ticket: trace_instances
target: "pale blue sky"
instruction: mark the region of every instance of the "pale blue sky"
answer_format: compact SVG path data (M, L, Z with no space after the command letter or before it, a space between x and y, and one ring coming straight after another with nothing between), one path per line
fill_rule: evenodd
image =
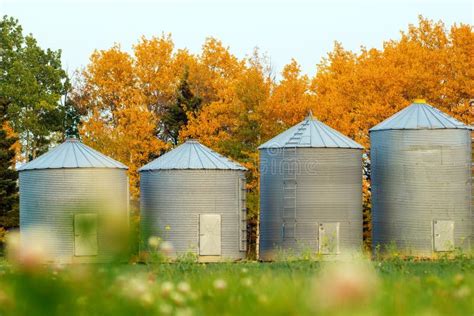
M369 47L381 47L384 40L399 38L399 30L407 28L408 23L416 23L419 14L434 20L443 20L448 26L454 23L474 23L474 0L380 0L336 1L324 0L319 1L249 0L240 1L142 0L88 0L84 1L74 0L0 0L0 15L6 14L18 18L25 31L34 35L42 46L63 50L63 63L70 74L78 67L86 65L93 49L107 49L115 42L120 43L122 48L129 51L142 35L149 37L171 32L177 48L187 47L191 52L198 52L205 38L209 36L217 37L239 57L247 56L257 46L271 57L273 68L278 73L293 57L301 64L304 72L313 76L316 64L332 49L335 40L342 42L345 48L356 50L362 45Z

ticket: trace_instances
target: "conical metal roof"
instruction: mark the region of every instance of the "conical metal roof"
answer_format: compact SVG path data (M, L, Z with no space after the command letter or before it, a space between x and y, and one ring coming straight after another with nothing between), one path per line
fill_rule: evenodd
M297 147L322 148L345 148L364 149L361 145L351 139L314 118L311 113L305 118L305 120L285 131L258 147L258 149Z
M375 126L369 130L371 132L385 130L421 129L472 129L471 127L466 125L434 107L427 104L425 100L421 99L417 99L412 104Z
M246 168L235 162L219 154L195 140L189 140L167 153L161 156L139 169L139 171L162 170L191 169L211 169L234 170L247 170Z
M37 158L19 167L18 171L38 169L50 169L73 168L109 168L128 169L128 167L121 163L85 145L77 139L67 139L65 142Z

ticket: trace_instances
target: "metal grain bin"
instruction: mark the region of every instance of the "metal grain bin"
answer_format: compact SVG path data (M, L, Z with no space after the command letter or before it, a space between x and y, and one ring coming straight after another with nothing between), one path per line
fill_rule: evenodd
M40 247L44 252L46 261L65 263L80 262L104 262L115 259L119 247L116 243L116 234L124 231L117 231L119 224L128 225L128 179L126 166L94 150L75 139L69 139L43 155L19 168L20 206L20 231L22 251L27 251Z
M314 118L310 114L305 120L260 146L260 258L264 260L276 259L281 253L284 257L288 255L319 254L330 258L339 257L362 249L362 146Z
M471 214L473 217L473 226L474 224L474 131L471 131L471 178L471 187L472 185L471 192ZM471 238L471 242L474 237L474 236L472 237ZM471 128L473 125L473 123L471 123ZM474 230L474 226L472 229ZM474 235L474 231L472 234Z
M150 236L159 236L173 245L173 257L191 253L198 255L200 261L215 261L244 259L246 252L245 168L238 164L222 156L194 140L188 140L183 144L146 165L140 169L141 213L142 240L146 242Z
M416 100L414 103L371 129L370 132L371 146L373 245L384 250L392 248L406 254L429 256L437 252L451 251L456 247L468 250L472 241L471 186L470 166L471 162L471 149L470 128L428 104L423 100Z

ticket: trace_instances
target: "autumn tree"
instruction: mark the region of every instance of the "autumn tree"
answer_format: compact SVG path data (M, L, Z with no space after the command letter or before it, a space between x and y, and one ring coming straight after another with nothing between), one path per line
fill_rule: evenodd
M385 42L382 49L364 49L358 54L344 50L341 44L337 43L333 51L318 66L318 71L312 82L312 89L315 94L316 112L334 127L368 147L368 129L410 104L414 98L424 98L442 110L469 123L469 110L468 101L474 94L472 66L474 62L471 51L474 44L474 36L471 25L455 25L448 31L442 22L434 22L420 17L418 25L410 25L407 32L402 32L400 39Z
M129 171L132 197L138 197L138 168L158 156L176 140L179 129L187 120L187 108L199 108L199 98L194 96L190 87L192 83L189 78L182 79L186 68L195 69L196 62L194 57L185 50L176 51L169 35L164 34L160 37L142 38L133 48L133 55L123 52L117 44L109 50L93 52L88 67L77 76L73 100L82 114L81 135L86 143L129 166ZM180 112L180 107L186 107L184 114Z
M82 138L85 143L116 159L129 166L130 188L132 197L138 197L138 168L147 163L152 155L157 154L167 146L156 137L156 116L149 108L146 101L147 97L140 87L134 67L134 62L131 56L121 51L119 46L115 46L107 51L96 51L91 57L91 62L82 74L83 78L79 81L82 85L77 88L73 97L80 110L88 114L83 117L80 133Z
M281 79L278 83L273 83L273 88L267 101L259 109L261 120L263 135L263 139L266 140L282 132L292 126L298 123L307 115L309 110L314 106L310 89L310 80L308 76L301 73L301 68L296 60L292 59L290 63L285 66L281 74Z
M130 66L133 72L137 86L143 95L143 101L150 111L158 117L163 114L166 108L175 101L177 87L184 71L185 63L181 64L177 64L175 60L176 54L170 34L164 34L160 37L154 37L150 39L142 38L133 48L133 56L129 56L131 62Z
M258 145L302 120L311 108L315 117L365 146L364 167L368 172L370 164L368 129L410 104L414 98L422 97L441 109L467 123L474 120L467 104L474 94L474 38L471 25L454 25L448 31L442 22L434 22L420 17L417 25L412 25L395 40L386 41L381 49L363 48L357 52L346 50L341 43L336 43L333 50L317 64L317 72L313 79L304 74L296 60L292 60L284 68L278 80L274 78L269 61L257 52L245 58L238 58L217 39L207 38L198 54L192 54L185 49L176 49L170 35L141 39L133 48L133 54L124 53L117 45L106 51L95 52L77 84L75 98L80 110L86 112L82 120L81 135L87 143L130 166L131 183L134 196L138 194L136 169L187 138L196 138L209 147L239 162L248 168L248 189L249 223L258 219ZM364 185L365 238L370 236L370 174L366 171Z

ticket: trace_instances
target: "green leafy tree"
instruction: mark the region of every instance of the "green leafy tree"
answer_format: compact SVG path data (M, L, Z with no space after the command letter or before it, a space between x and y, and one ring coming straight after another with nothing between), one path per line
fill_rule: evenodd
M6 100L0 98L0 228L5 228L18 226L18 189L17 184L18 174L13 165L13 160L15 156L15 153L11 146L18 140L13 137L8 137L7 132L1 127L4 126L8 104Z
M194 95L190 87L188 79L189 75L188 69L185 69L184 74L177 89L176 102L167 107L161 121L165 141L170 141L176 145L179 139L179 133L182 127L188 123L188 112L196 113L200 108L202 101L202 99Z
M66 110L59 101L69 88L70 84L66 73L61 67L61 51L45 50L38 46L37 42L32 35L24 36L21 27L16 19L5 16L0 21L0 95L8 102L7 119L19 137L22 147L22 154L26 160L30 160L47 151L50 144L61 139L64 133L64 118Z

